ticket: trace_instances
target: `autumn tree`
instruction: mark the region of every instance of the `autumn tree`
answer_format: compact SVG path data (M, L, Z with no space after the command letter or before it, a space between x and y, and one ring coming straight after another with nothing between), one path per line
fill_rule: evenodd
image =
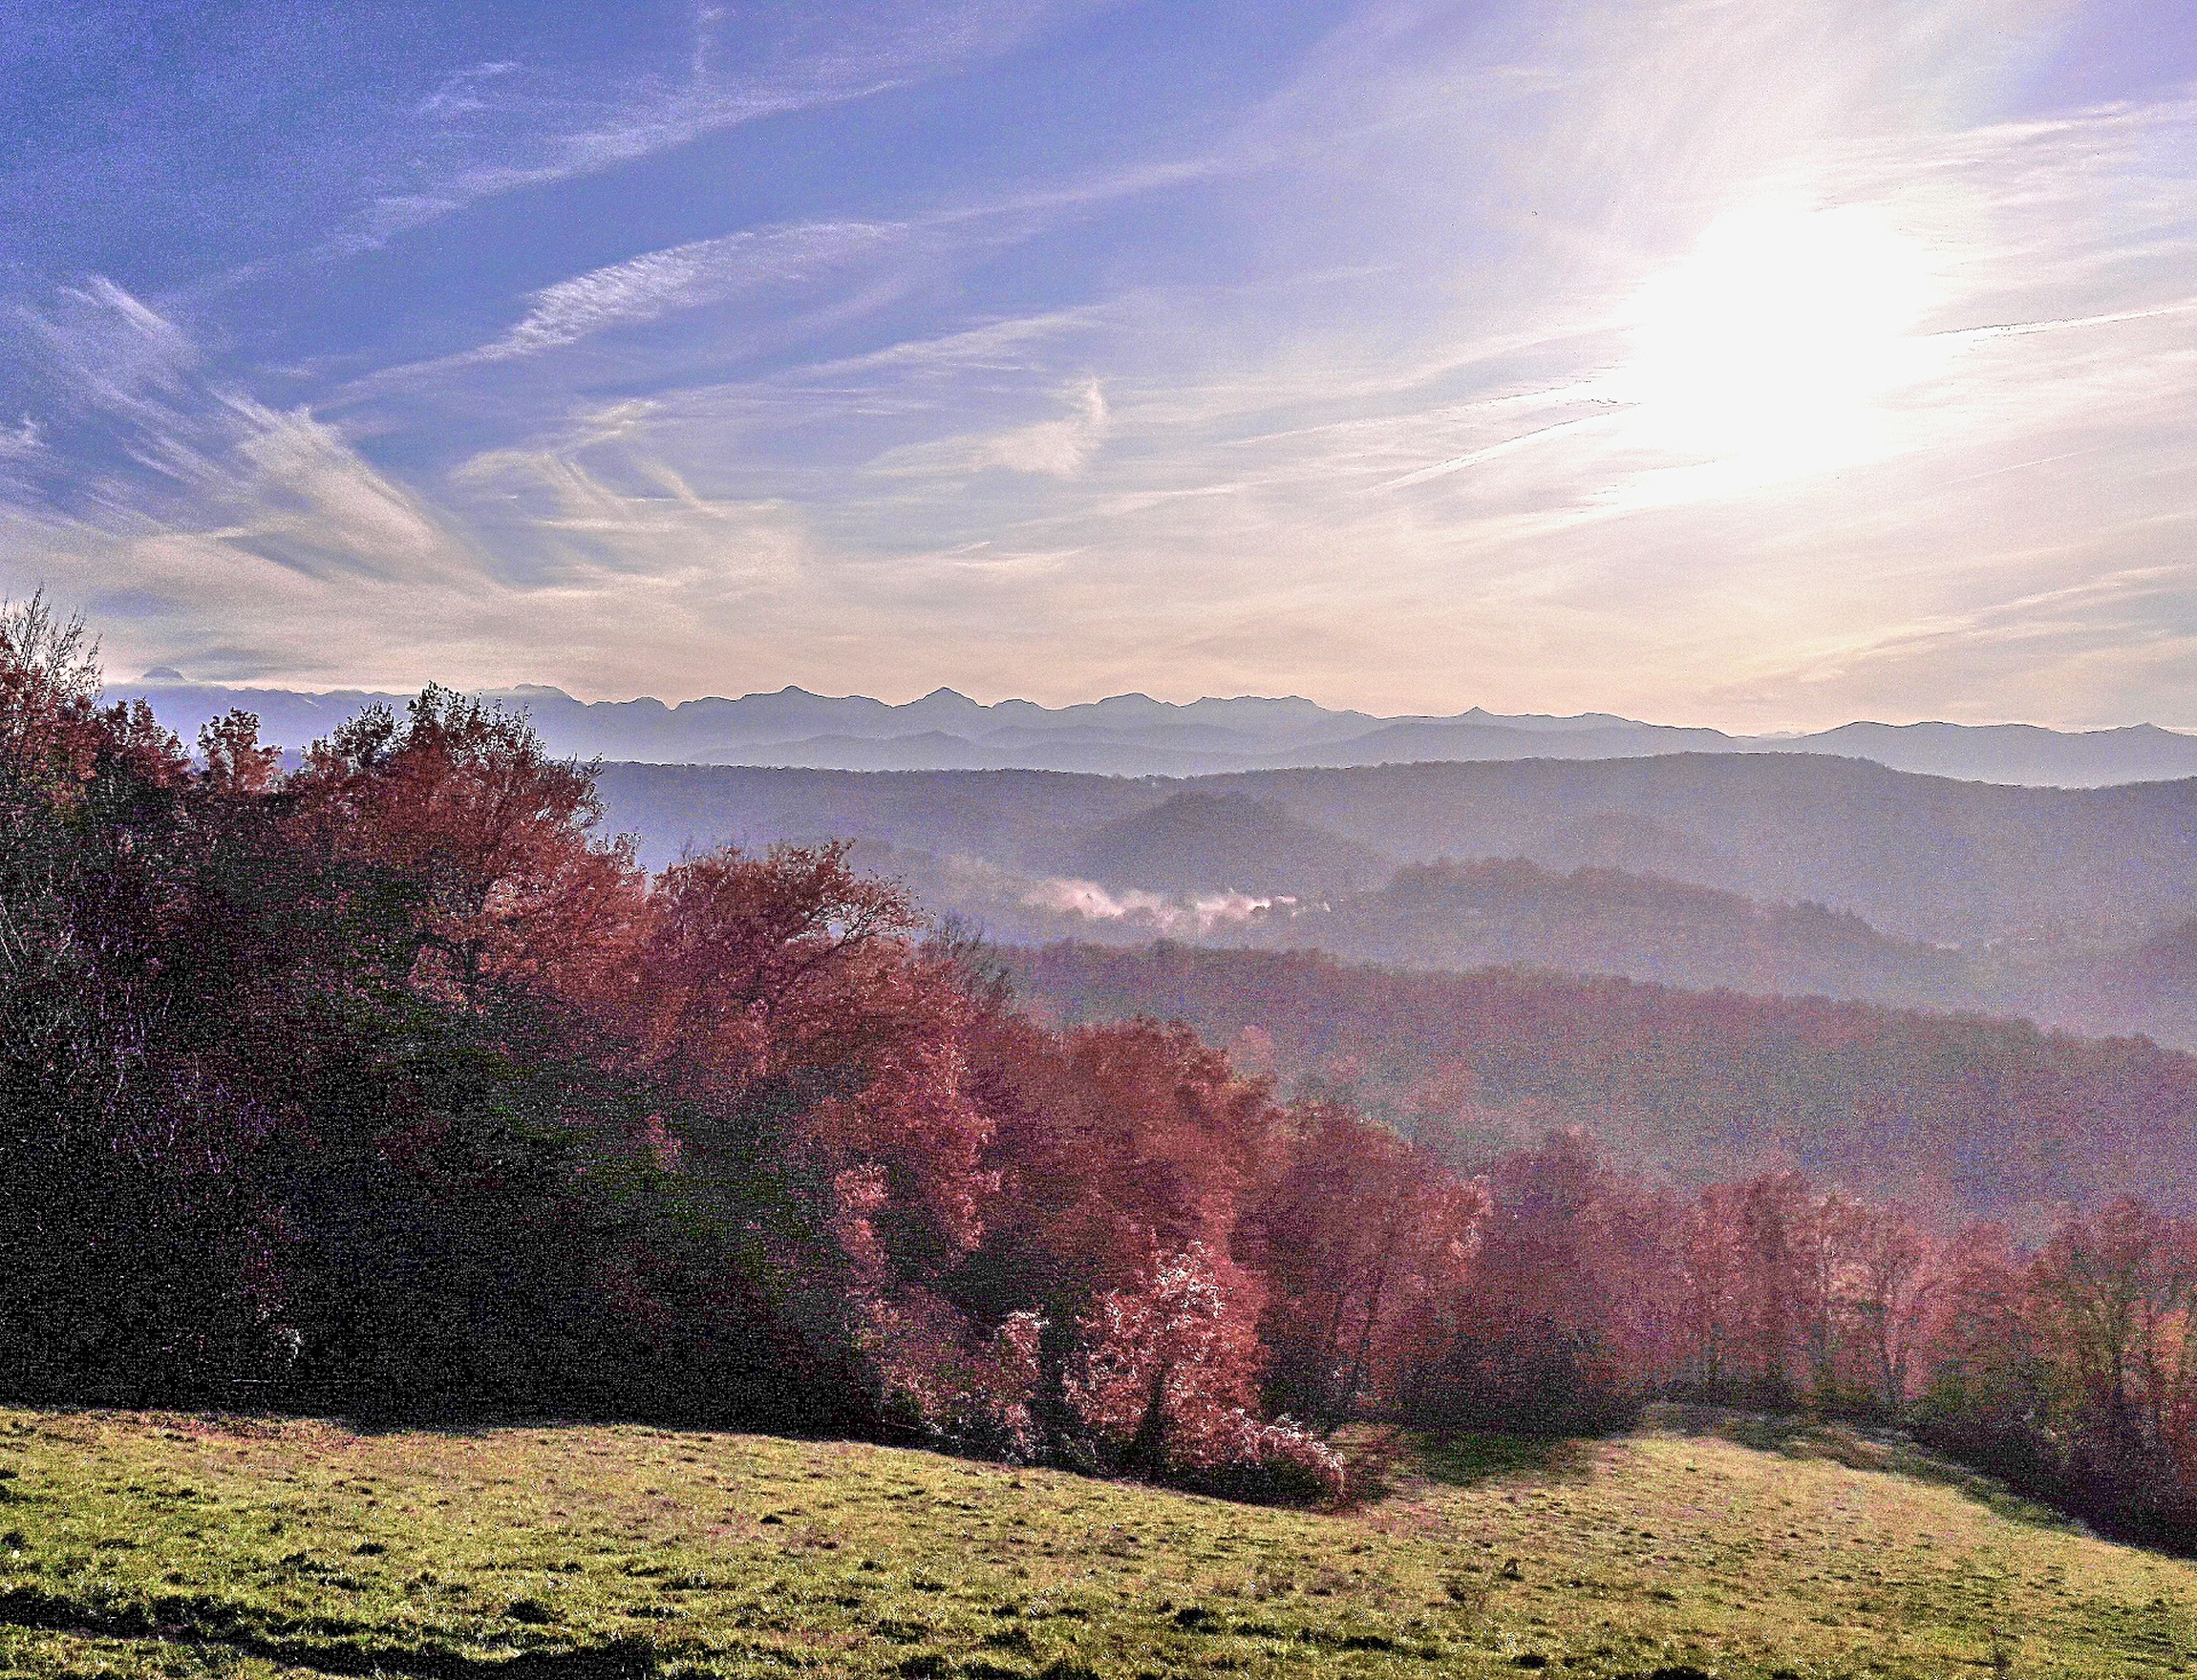
M1670 1242L1675 1214L1665 1199L1627 1180L1584 1133L1567 1129L1496 1160L1484 1177L1489 1205L1464 1286L1442 1303L1431 1352L1404 1382L1410 1413L1424 1421L1539 1432L1603 1427L1628 1416L1663 1379L1678 1279Z
M61 620L36 596L0 611L0 1202L12 1212L0 1225L0 1353L16 1392L47 1397L96 1394L132 1400L196 1388L262 1355L275 1283L267 1262L271 1236L241 1166L272 1117L234 1083L203 1003L186 985L206 889L207 837L186 820L181 751L141 704L102 706L96 646L80 622Z
M202 727L198 738L203 779L209 788L233 797L253 797L274 792L282 773L282 754L279 748L264 745L259 740L260 718L253 712L234 709Z
M996 1115L995 1160L1002 1174L1002 1198L1016 1210L1013 1224L994 1225L977 1261L978 1275L1011 1273L1037 1282L1055 1322L1071 1321L1095 1295L1137 1276L1153 1253L1181 1253L1197 1244L1215 1255L1230 1255L1238 1219L1286 1156L1284 1115L1265 1081L1241 1079L1224 1057L1184 1029L1141 1020L1051 1035L1025 1020L995 1022L976 1049L979 1074Z
M2124 1199L2067 1223L2037 1256L2029 1279L2037 1328L2049 1356L2069 1380L2075 1421L2103 1453L2143 1455L2165 1447L2175 1438L2197 1395L2187 1328L2197 1289L2197 1260L2186 1226Z
M398 717L385 708L373 707L313 746L286 789L303 827L336 857L363 861L398 876L412 891L419 952L414 983L433 994L480 1009L498 991L523 987L549 995L587 990L600 980L607 956L633 925L641 885L629 844L593 835L602 808L587 768L550 758L525 718L432 686ZM235 749L225 738L216 738L224 765Z
M1394 1402L1402 1369L1425 1358L1433 1322L1465 1281L1487 1202L1481 1186L1461 1180L1395 1133L1338 1103L1312 1103L1291 1113L1285 1144L1288 1162L1247 1213L1236 1246L1266 1279L1270 1295L1262 1319L1262 1336L1274 1354L1269 1392L1283 1408L1331 1429L1365 1405Z
M1817 1219L1806 1183L1793 1173L1762 1174L1741 1185L1734 1207L1743 1305L1741 1326L1751 1388L1756 1398L1773 1405L1789 1405L1798 1393L1794 1370L1808 1320L1807 1232ZM1818 1310L1827 1345L1830 1309L1827 1303Z
M18 797L35 792L66 798L91 776L97 754L111 741L97 715L102 682L96 644L81 619L60 619L39 593L25 602L0 604L0 759Z
M1840 1247L1838 1309L1850 1354L1854 1382L1883 1411L1895 1414L1913 1397L1917 1370L1939 1284L1930 1242L1906 1208L1842 1202L1834 1220Z
M1077 1325L1083 1346L1065 1381L1066 1399L1106 1463L1223 1492L1290 1493L1333 1499L1344 1490L1340 1462L1308 1433L1286 1423L1263 1424L1256 1414L1258 1378L1265 1355L1256 1333L1257 1287L1227 1260L1199 1242L1180 1252L1151 1254L1126 1285L1102 1292Z

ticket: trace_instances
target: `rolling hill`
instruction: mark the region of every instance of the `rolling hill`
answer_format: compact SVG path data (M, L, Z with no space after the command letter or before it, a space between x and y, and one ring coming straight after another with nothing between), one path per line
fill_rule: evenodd
M2067 791L1972 783L1803 755L1672 757L1280 771L1183 780L1012 771L900 773L611 764L599 776L612 828L633 832L651 864L718 841L855 839L864 866L902 877L928 906L1010 943L1166 937L1272 948L1319 948L1376 962L1461 969L1503 962L1699 987L2016 1014L2086 1032L2144 1032L2197 1048L2197 972L2173 932L2197 917L2197 781Z
M2079 925L2087 934L2135 936L2197 903L2197 781L2080 790L2018 788L1905 774L1860 761L1794 755L1686 755L1575 763L1538 761L1256 773L1228 782L1306 820L1410 861L1518 857L1557 868L1584 859L1655 873L1775 903L1813 902L1858 916L1898 938L1970 943Z
M1372 963L1457 970L1518 964L1585 974L1610 974L1699 989L1723 987L1755 993L1844 997L1943 1007L1973 1006L1981 1001L1974 966L1959 954L1882 935L1858 917L1814 904L1767 904L1727 892L1595 866L1557 873L1518 859L1408 865L1382 888L1311 904L1270 906L1246 925L1242 942L1271 948L1314 948Z
M391 1674L447 1680L603 1680L809 1673L978 1680L1113 1680L1221 1671L1264 1676L1567 1673L1588 1680L1725 1680L2001 1672L2039 1680L2177 1672L2197 1648L2197 1566L2087 1537L1889 1436L1673 1409L1632 1435L1572 1444L1470 1435L1406 1455L1388 1496L1344 1513L1281 1511L906 1450L692 1431L574 1426L371 1433L315 1420L87 1412L1 1412L0 1669L27 1679Z
M1232 791L1177 793L1159 805L1102 825L1069 853L1067 873L1111 886L1192 893L1212 891L1321 897L1353 892L1384 883L1395 871L1395 861L1376 850L1295 819L1288 810Z
M1858 761L1797 755L1692 756L1273 771L1175 782L1019 771L881 773L611 764L600 776L611 825L642 836L644 856L665 860L687 844L837 836L942 856L966 856L1034 876L1074 874L1079 848L1105 826L1155 811L1183 793L1237 797L1398 863L1520 858L1555 871L1591 864L1665 877L1773 904L1820 904L1902 940L1964 944L2037 936L2128 944L2197 911L2197 781L2078 790L2016 788L1910 775ZM1172 878L1222 888L1226 872L1191 846L1167 865Z

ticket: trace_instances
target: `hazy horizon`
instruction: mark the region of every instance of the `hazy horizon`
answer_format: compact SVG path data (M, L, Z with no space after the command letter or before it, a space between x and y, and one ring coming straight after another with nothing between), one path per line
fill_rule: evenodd
M1471 703L1452 712L1386 712L1325 703L1300 691L1157 694L1139 688L1042 702L1015 692L973 693L948 684L907 692L830 691L790 682L774 689L724 690L668 694L638 692L575 692L562 685L521 680L505 684L480 684L462 691L512 697L531 691L551 693L584 706L622 706L652 701L669 709L698 703L744 701L794 694L825 701L872 701L899 711L938 697L964 700L988 710L1029 705L1054 714L1122 701L1146 701L1177 710L1207 703L1257 702L1304 703L1337 715L1354 713L1380 722L1447 721L1480 712L1494 722L1515 719L1565 723L1602 718L1676 729L1717 729L1720 727L1682 717L1635 716L1595 709L1565 712L1532 709L1506 712ZM2165 725L2148 717L2069 728L2022 717L1981 717L1963 721L1930 713L1902 717L1852 717L1819 726L1766 724L1753 730L1721 732L1760 737L1817 734L1849 723L1868 723L1898 729L1953 723L1963 728L2037 728L2062 734L2101 733L2146 726L2197 736L2197 726ZM417 691L414 685L367 681L321 686L266 681L201 678L167 667L155 667L133 677L108 676L109 689L130 692L162 686L298 693L303 695L363 694L404 696Z

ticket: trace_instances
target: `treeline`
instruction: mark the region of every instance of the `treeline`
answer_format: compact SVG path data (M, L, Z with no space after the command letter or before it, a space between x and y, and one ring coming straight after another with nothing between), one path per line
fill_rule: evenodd
M104 707L85 634L34 603L0 616L0 1381L12 1399L313 1408L389 1415L595 1414L863 1434L1151 1477L1237 1497L1333 1499L1345 1490L1332 1428L1368 1414L1428 1427L1597 1428L1665 1392L1899 1414L2103 1521L2185 1544L2197 1377L2185 1357L2189 1233L2131 1206L2075 1223L2034 1256L1982 1231L1940 1249L1907 1218L1773 1176L1687 1193L1628 1177L1569 1131L1466 1171L1333 1096L1286 1101L1184 1028L1142 1019L1051 1029L1021 1010L986 953L928 927L896 887L854 871L838 846L700 854L651 877L599 832L589 772L547 758L524 722L439 691L344 726L288 773L243 713L209 725L191 756L139 707Z
M1677 1396L1782 1410L1802 1407L1905 1425L1949 1454L2117 1534L2191 1553L2197 1542L2197 1223L2147 1207L2129 1187L2187 1215L2197 1063L2139 1041L2082 1041L2006 1022L1500 970L1459 976L1354 968L1320 954L1058 946L1013 954L1008 967L1035 1008L1080 1026L1141 1014L1178 1017L1308 1095L1368 1096L1426 1156L1469 1178L1483 1196L1468 1266L1421 1318L1400 1324L1369 1402L1420 1427L1589 1430L1626 1421L1648 1397ZM1778 1155L1807 1159L1867 1194L1813 1190L1801 1173L1760 1166ZM2092 1211L2039 1220L2038 1200L2059 1198ZM1616 1159L1578 1122L1626 1140L1631 1159Z
M932 933L896 887L854 871L838 845L703 853L648 877L623 843L599 837L591 774L547 758L524 721L439 691L344 725L288 773L241 712L207 726L192 756L139 706L105 706L87 636L33 601L0 619L0 1385L19 1399L263 1405L404 1414L596 1414L869 1434L1147 1475L1241 1496L1333 1498L1343 1471L1317 1433L1371 1392L1407 1303L1446 1298L1467 1265L1482 1192L1337 1104L1285 1105L1184 1030L1142 1022L1052 1033L1023 1015L972 952Z
M1618 1174L1584 1135L1572 1130L1500 1159L1482 1181L1489 1195L1473 1266L1444 1308L1441 1328L1395 1369L1394 1406L1420 1424L1589 1430L1624 1420L1645 1396L1674 1395L1787 1412L1802 1409L1907 1426L1934 1446L2117 1535L2190 1553L2197 1544L2197 1223L2168 1219L2129 1199L2069 1219L2042 1244L2018 1245L2002 1226L1981 1223L1938 1239L1908 1208L1868 1204L1780 1172L1683 1195Z
M2134 1194L2174 1213L2197 1213L2197 1058L2141 1039L2087 1039L2008 1019L1945 1015L1856 1003L1681 990L1630 981L1500 968L1457 975L1356 966L1321 953L1059 945L1012 954L1010 968L1029 1002L1069 1025L1145 1015L1183 1020L1248 1067L1269 1069L1295 1090L1343 1095L1466 1171L1557 1126L1584 1125L1630 1169L1696 1185L1786 1165L1872 1199L1929 1206L1949 1223L1989 1216L2033 1228L2058 1209Z

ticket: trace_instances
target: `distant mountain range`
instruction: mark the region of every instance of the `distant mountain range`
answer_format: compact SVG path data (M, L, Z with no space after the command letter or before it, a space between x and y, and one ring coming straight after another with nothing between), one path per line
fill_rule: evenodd
M2144 1032L2197 1047L2197 779L2086 789L2014 787L1905 773L1857 760L1798 755L1686 755L1594 761L1539 760L1272 770L1184 780L1025 771L875 773L759 767L606 764L599 776L609 828L635 835L651 865L692 847L843 838L864 866L899 879L932 911L975 925L996 942L1035 946L1061 939L1315 948L1377 963L1453 971L1507 964L1760 994L1819 995L2028 1017L2079 1031Z
M1387 717L1324 708L1303 698L1208 698L1179 705L1134 693L1054 710L1018 699L985 705L945 688L908 704L817 695L797 688L736 698L582 702L555 688L525 685L488 696L527 712L556 754L632 761L854 770L1049 770L1132 776L1193 776L1262 769L1354 767L1395 763L1627 758L1683 754L1804 753L1859 758L1911 772L2015 785L2086 787L2197 776L2197 736L2147 725L2070 734L2024 724L1852 723L1813 734L1760 737L1654 724L1599 712L1573 716L1497 715L1477 708L1453 717ZM163 723L189 741L203 723L236 707L258 712L267 740L302 748L373 704L401 707L406 696L354 691L321 693L198 684L163 668L109 690L111 697L146 699Z
M902 879L927 907L1021 945L1066 939L1310 948L1409 968L1462 970L1505 964L1674 985L2023 1015L2078 1031L2137 1031L2197 1048L2197 738L2147 727L2077 734L2022 726L1852 724L1810 737L1752 739L1600 715L1383 719L1284 698L1163 703L1134 695L1054 711L1021 701L984 706L944 690L907 707L788 691L736 700L589 704L530 687L490 696L527 711L556 753L601 758L608 828L636 835L644 861L658 867L690 847L843 838L864 865ZM235 706L259 712L267 739L296 748L392 695L222 689L155 677L110 692L142 695L179 734Z

